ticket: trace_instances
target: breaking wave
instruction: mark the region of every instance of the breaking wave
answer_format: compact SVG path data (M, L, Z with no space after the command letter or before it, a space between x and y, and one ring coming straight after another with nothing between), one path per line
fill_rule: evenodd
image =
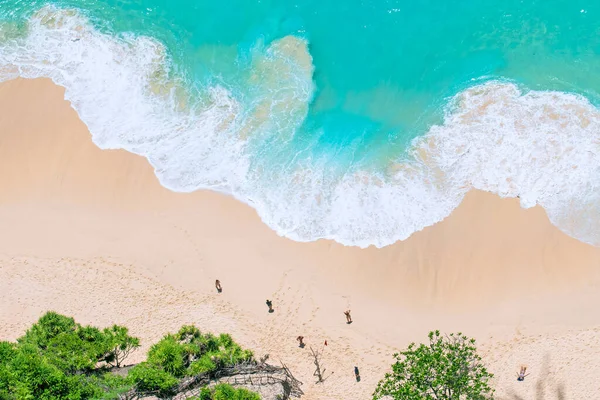
M162 185L174 191L215 190L232 195L255 208L264 222L279 234L303 242L327 237L346 245L385 247L447 217L472 187L507 197L519 197L523 207L543 206L554 225L573 237L600 246L600 227L596 218L600 213L600 113L585 97L561 92L529 91L511 82L491 81L463 90L448 102L443 122L414 140L402 159L379 171L356 169L340 174L332 173L326 161L312 158L300 160L289 145L306 117L315 91L312 60L306 40L289 35L274 42L254 54L247 83L250 90L242 95L224 84L201 88L174 71L165 47L153 38L130 35L115 36L97 31L85 17L75 11L46 7L31 16L24 31L6 22L0 27L0 80L47 77L67 89L65 95L91 132L94 143L101 148L121 148L147 157Z

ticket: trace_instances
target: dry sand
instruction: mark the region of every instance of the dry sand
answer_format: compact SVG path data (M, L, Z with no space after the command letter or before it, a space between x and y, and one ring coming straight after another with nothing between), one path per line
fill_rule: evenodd
M542 209L521 210L517 201L472 191L449 218L388 248L359 250L327 241L300 244L280 237L263 224L251 208L223 195L203 191L189 194L172 193L160 186L145 159L120 150L100 150L92 144L87 128L63 97L65 90L43 80L14 80L0 86L0 339L14 340L43 313L50 309L76 317L77 321L103 326L114 323L127 325L145 344L132 361L140 360L149 344L181 325L195 323L204 331L230 332L242 345L286 363L304 384L305 399L367 399L391 362L391 354L413 341L424 341L429 330L460 331L476 338L490 370L497 375L494 381L498 399L600 399L600 250L570 238L551 225ZM324 349L323 360L329 379L316 386L308 348L298 349L295 337L303 334L308 345ZM520 363L528 365L531 374L524 383L515 381ZM343 311L350 308L355 322L346 326ZM354 382L353 366L361 369L362 383ZM276 313L267 314L266 298L273 300ZM214 280L221 279L224 292L216 294Z

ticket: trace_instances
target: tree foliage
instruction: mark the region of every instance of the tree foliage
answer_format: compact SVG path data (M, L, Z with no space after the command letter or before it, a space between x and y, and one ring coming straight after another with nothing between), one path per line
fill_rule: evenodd
M29 343L43 350L47 348L51 340L60 334L67 333L74 331L77 326L73 318L68 317L55 313L57 312L50 311L45 314L27 331L23 337L17 339L18 343Z
M493 391L488 383L492 376L483 365L480 357L477 353L474 339L469 339L461 333L442 336L439 331L429 332L429 343L417 345L413 343L409 345L408 349L398 354L393 354L396 361L392 366L392 372L386 374L383 380L379 382L374 395L375 400L387 397L396 400L485 400L493 398Z
M140 347L140 342L138 338L129 335L128 328L122 326L114 325L112 327L103 329L103 333L107 346L107 351L103 357L103 361L107 362L110 365L116 367L121 367L124 360L129 356L131 352Z
M48 311L15 343L0 342L0 400L56 400L117 399L120 395L134 388L137 392L150 392L163 398L173 395L181 379L187 376L210 373L221 367L253 359L252 351L244 350L227 334L216 336L209 333L203 334L194 326L184 326L175 334L166 335L148 351L147 360L130 369L126 377L111 373L113 367L120 367L129 354L140 346L139 339L129 335L127 327L115 325L101 330L97 327L80 325L72 318ZM257 400L259 395L242 389L235 389L226 385L218 385L211 389L206 388L201 392L208 400Z
M157 392L164 396L172 393L180 378L211 372L227 365L232 365L253 359L252 351L244 350L227 334L216 336L209 333L204 334L194 325L183 326L176 334L168 334L150 348L147 357L147 361L133 368L130 372L131 381L136 385L139 390Z
M130 384L123 379L104 373L108 366L103 362L112 357L116 348L127 347L132 343L140 345L138 339L128 336L126 328L114 326L109 331L120 332L120 336L108 334L109 330L102 331L96 327L79 325L73 319L53 312L48 312L39 319L16 343L0 342L0 399L67 399L71 400L84 399L103 399L116 398L118 393L129 389ZM121 362L124 354L120 354Z

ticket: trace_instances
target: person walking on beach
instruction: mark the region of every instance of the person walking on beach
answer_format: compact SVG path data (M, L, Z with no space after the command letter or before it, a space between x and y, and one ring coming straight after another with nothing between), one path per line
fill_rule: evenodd
M305 347L305 343L303 341L304 337L302 336L298 336L297 339L298 343L299 341L299 346L300 348L304 348Z
M267 305L269 309L269 313L273 313L274 311L273 307L272 306L272 301L267 299L266 301L266 305Z
M517 376L517 380L520 381L524 381L525 377L529 375L530 374L526 374L526 371L527 367L525 366L521 366L520 371Z
M354 371L356 382L360 382L361 378L360 379L360 374L359 370L357 366L355 366L354 369Z
M219 294L220 293L222 292L222 288L221 285L220 280L217 279L215 282L215 286Z
M344 313L345 317L346 315L347 324L351 324L353 322L351 316L351 310L346 310Z

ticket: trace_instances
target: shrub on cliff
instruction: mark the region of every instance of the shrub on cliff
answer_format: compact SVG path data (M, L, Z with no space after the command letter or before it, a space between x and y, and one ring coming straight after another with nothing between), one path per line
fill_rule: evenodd
M105 374L106 365L102 362L114 357L115 350L137 344L139 339L128 336L126 328L115 326L109 329L120 334L110 335L96 327L79 325L71 318L52 312L44 314L16 343L0 342L0 399L100 399L116 398L117 394L130 389L128 383L122 378ZM120 362L123 360L123 353L119 353Z
M120 394L134 389L138 392L153 392L160 397L168 397L174 394L181 378L214 371L225 366L253 359L252 352L243 349L228 335L203 334L195 326L183 326L175 335L169 334L150 348L146 361L132 368L126 378L112 373L109 367L120 366L126 357L139 346L139 339L129 335L127 328L117 325L101 330L92 326L82 326L69 317L48 311L16 343L0 342L0 400L19 400L23 399L56 400L118 399ZM258 400L258 395L243 389L235 389L226 385L218 385L213 389L206 389L201 392L211 400Z
M231 365L254 359L251 351L242 349L227 333L216 336L209 333L203 335L196 326L184 326L175 334L168 334L150 348L146 362L134 367L130 372L130 379L139 391L156 391L164 395L172 393L179 380L184 377L208 373L227 365Z
M483 365L480 357L477 353L474 339L470 339L460 333L447 336L442 336L439 331L429 332L429 343L417 346L414 342L404 351L398 354L393 354L396 361L392 366L392 372L386 374L383 380L379 382L374 395L375 400L387 397L396 400L481 400L493 398L493 391L487 383L492 376Z
M225 384L220 384L211 389L207 387L203 388L199 396L191 399L192 400L260 400L260 396L256 393L247 390L243 388L235 388L229 385Z
M64 316L53 312L49 312L44 315L27 331L25 335L17 340L19 344L30 344L36 347L52 360L54 364L62 370L69 373L82 372L94 370L100 362L105 362L110 366L120 367L124 359L134 350L139 347L139 339L129 335L126 327L115 325L102 331L94 326L82 326L76 323L73 318Z
M157 392L160 398L174 394L174 390L178 383L178 379L166 371L158 367L147 362L142 363L137 365L129 371L128 378L131 382L135 384L137 391L144 392Z
M2 360L0 367L0 393L4 393L3 399L34 399L38 400L55 399L79 399L100 398L103 392L100 387L89 382L81 375L75 375L67 373L54 365L53 360L47 357L32 344L23 344L15 348L15 352L9 360Z
M116 367L121 367L124 360L128 357L131 352L140 347L140 342L138 338L129 335L128 328L122 326L114 325L112 327L103 329L104 339L107 346L107 351L103 357L103 361L107 362L110 365Z

